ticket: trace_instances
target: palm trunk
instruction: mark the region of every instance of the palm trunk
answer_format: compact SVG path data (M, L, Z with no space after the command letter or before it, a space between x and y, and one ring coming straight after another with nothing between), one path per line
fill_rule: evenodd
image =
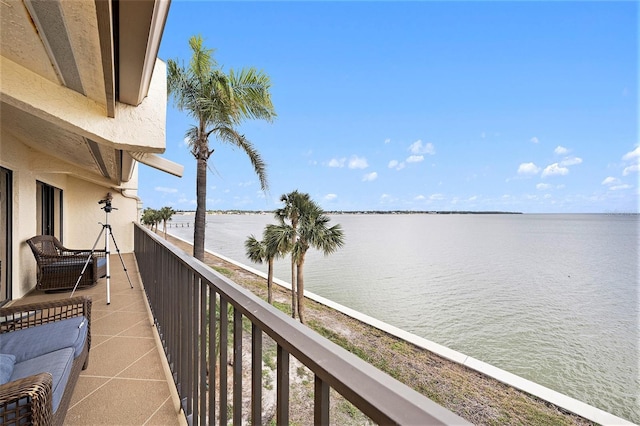
M295 262L292 254L291 265L291 292L292 302L291 300L292 306L292 318L296 318L297 307L296 290L296 273Z
M207 160L198 157L197 162L197 178L196 185L197 203L194 230L194 235L193 256L199 260L204 261L204 244L205 236L206 214L206 206Z
M268 262L268 271L267 286L268 296L267 294L269 304L272 304L272 294L273 272L273 264L274 262L272 257Z
M303 324L305 323L304 304L304 278L303 274L304 258L304 254L302 254L300 259L297 265L297 286L298 308L298 315L301 323Z

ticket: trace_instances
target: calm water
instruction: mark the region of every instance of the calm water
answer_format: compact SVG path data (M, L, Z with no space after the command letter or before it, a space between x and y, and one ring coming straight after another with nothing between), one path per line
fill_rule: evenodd
M474 357L632 421L640 424L639 327L639 215L335 215L331 223L340 223L345 231L346 246L327 258L316 252L309 252L305 266L305 283L308 290L400 328ZM274 222L271 215L209 215L205 243L208 249L265 271L266 266L252 264L244 254L244 241L252 233L260 240L265 224ZM287 259L275 264L275 275L288 282L290 273ZM171 228L171 233L191 241L193 228ZM193 216L176 216L172 222L193 221Z

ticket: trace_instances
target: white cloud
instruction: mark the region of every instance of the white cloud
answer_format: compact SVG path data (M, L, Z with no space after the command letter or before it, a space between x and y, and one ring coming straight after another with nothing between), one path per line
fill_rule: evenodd
M628 189L632 188L632 186L628 184L621 184L623 185L618 185L610 186L609 189L610 190L614 191Z
M569 151L568 149L562 146L557 146L554 151L555 154L558 155L564 155L568 153Z
M385 139L384 143L387 144L391 142L391 140L392 139L388 138L386 139Z
M532 162L528 162L530 163L521 163L519 166L517 173L521 175L533 175L537 174L540 170L541 169Z
M377 172L370 172L372 173L365 174L361 180L365 182L372 181L376 180L378 176Z
M397 200L396 198L389 194L384 193L384 194L381 195L380 200L380 204L390 204L396 202Z
M154 188L155 190L155 191L167 193L177 193L178 191L179 190L175 188L163 187L158 186Z
M414 163L421 162L424 160L424 156L420 155L411 155L413 156L409 156L406 160L407 163Z
M409 149L411 153L416 154L425 154L434 155L435 153L435 148L433 144L429 142L424 145L422 141L421 140L417 140L417 141L410 145Z
M432 194L429 198L431 200L440 200L444 199L444 195L440 193L434 193L436 194Z
M346 158L341 158L339 159L335 158L334 158L329 161L328 166L331 167L336 168L340 168L344 167L346 160Z
M473 201L477 200L478 196L474 195L474 196L469 197L467 201Z
M415 201L422 201L426 199L427 198L423 195L419 195L414 198Z
M403 169L405 167L405 163L403 162L399 162L396 160L391 160L388 164L388 168L399 170Z
M560 166L570 166L574 165L581 164L583 160L579 157L566 157L565 159L560 162Z
M640 158L640 146L639 146L634 149L634 150L627 153L622 157L623 160L628 161L633 160L637 158Z
M631 173L636 172L636 173L640 171L640 166L637 164L626 167L623 171L623 176L626 176L630 174Z
M337 194L331 193L326 195L325 195L324 199L327 201L331 201L336 199L337 198Z
M539 139L538 138L534 136L534 137L531 138L530 141L531 142L536 144L539 143Z
M348 165L349 169L364 169L368 167L367 159L363 157L359 157L354 155L350 159Z
M552 176L557 175L566 175L569 173L569 169L565 167L560 167L558 163L553 163L545 168L542 173L542 177Z
M604 185L611 185L620 183L620 180L617 178L609 176L603 180L601 184Z
M486 132L482 131L480 135L481 139L485 139L486 137Z
M536 185L536 189L541 190L547 190L552 188L552 185L548 184L540 183Z

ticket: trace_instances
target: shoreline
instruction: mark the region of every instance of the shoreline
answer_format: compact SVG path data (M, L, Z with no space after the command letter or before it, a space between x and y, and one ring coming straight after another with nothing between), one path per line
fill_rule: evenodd
M601 424L633 425L634 423L605 411L521 377L464 354L418 336L310 292L305 291L305 298L314 302L326 308L379 331L392 337L415 346L419 350L428 352L446 361L480 374L525 394L529 395L555 407L561 411L572 413L586 420ZM207 249L206 256L216 258L262 280L266 281L266 274L260 271ZM190 242L174 235L167 234L169 241L180 246L192 247ZM291 285L284 281L274 278L274 291L278 288L290 293ZM247 288L246 283L236 281L237 284ZM209 266L215 269L215 266L206 262ZM261 285L266 290L266 282ZM580 422L570 422L574 424L580 424Z

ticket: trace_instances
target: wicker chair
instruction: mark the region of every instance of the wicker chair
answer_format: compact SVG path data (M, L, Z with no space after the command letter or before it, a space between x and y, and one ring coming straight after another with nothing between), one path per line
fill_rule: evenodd
M91 250L77 250L65 248L55 237L47 235L40 235L30 238L27 242L35 257L37 264L37 281L36 288L40 290L49 291L70 290L74 287L88 258L90 262L77 288L87 287L94 285L98 279L106 275L106 255L104 249L96 250L91 255Z

